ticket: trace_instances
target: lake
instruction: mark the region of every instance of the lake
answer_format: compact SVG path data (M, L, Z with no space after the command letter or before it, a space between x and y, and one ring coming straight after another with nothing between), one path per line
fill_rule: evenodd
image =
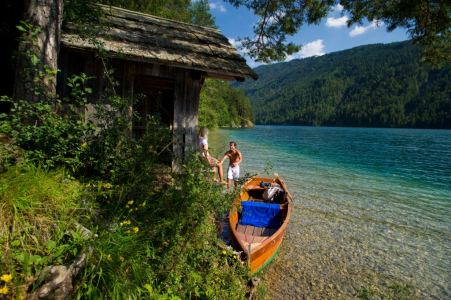
M356 289L371 289L376 293L388 294L394 285L411 285L412 295L408 299L451 299L451 130L384 129L319 127L271 126L255 126L254 128L232 129L219 129L210 133L209 138L210 153L220 159L228 147L229 141L235 141L243 156L241 167L241 176L248 173L277 173L284 179L294 199L291 217L279 255L258 275L269 288L268 293L271 299L352 299Z

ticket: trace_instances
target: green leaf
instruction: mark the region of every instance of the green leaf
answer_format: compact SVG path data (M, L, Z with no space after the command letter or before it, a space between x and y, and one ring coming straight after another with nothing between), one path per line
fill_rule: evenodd
M151 293L153 292L153 289L151 285L149 284L145 284L144 286L145 290L146 288L148 292Z
M80 234L75 231L71 231L71 233L72 237L76 240L80 239Z
M18 261L25 263L28 261L29 257L28 253L22 252L18 253L15 257Z
M35 264L35 265L39 264L42 258L42 257L38 255L35 255L31 256L28 262L28 264Z
M47 249L50 251L54 249L56 247L57 243L55 241L49 240L47 242Z
M32 55L31 58L31 62L34 64L32 65L37 65L40 61L38 57L36 55Z
M11 242L11 246L15 247L20 245L20 241L18 240L14 240L16 241Z

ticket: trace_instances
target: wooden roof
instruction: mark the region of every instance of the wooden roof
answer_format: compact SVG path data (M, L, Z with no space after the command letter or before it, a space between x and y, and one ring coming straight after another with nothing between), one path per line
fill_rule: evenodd
M197 26L114 7L100 5L106 12L106 17L111 26L108 30L100 35L98 39L109 53L126 59L145 62L155 63L203 71L205 77L227 80L231 81L235 80L242 81L246 78L257 80L258 76L246 63L245 59L237 53L236 48L230 44L227 38L218 30L213 28ZM66 47L79 49L94 50L96 46L74 34L68 33L62 33L61 42Z

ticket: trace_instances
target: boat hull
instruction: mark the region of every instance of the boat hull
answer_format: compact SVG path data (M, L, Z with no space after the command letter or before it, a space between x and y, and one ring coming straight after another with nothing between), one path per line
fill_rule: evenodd
M232 241L234 248L238 251L242 251L244 258L247 258L251 272L251 274L255 274L265 267L276 255L282 242L284 235L290 216L290 206L291 196L287 190L283 180L279 178L260 178L254 178L244 185L240 197L236 199L232 208L229 214L229 219L232 235ZM240 231L240 226L238 223L240 218L241 202L246 201L250 198L250 194L262 192L265 190L259 186L261 181L268 183L277 183L285 190L284 197L280 204L283 208L282 215L283 222L279 228L267 228L263 229L250 226Z

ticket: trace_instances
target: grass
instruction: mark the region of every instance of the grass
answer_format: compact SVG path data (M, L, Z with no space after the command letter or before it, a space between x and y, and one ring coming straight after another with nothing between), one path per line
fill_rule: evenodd
M220 188L208 181L203 173L195 171L198 166L194 163L185 167L184 174L174 180L170 176L154 185L143 179L132 188L103 182L82 183L72 178L60 169L50 171L28 164L10 167L7 172L0 174L1 191L0 224L0 254L2 258L0 265L1 275L10 275L12 279L7 282L0 281L0 291L7 298L25 298L42 285L37 278L39 273L44 267L54 265L66 265L91 244L95 249L87 264L77 276L72 294L75 299L93 298L118 299L244 299L246 292L246 282L250 276L246 265L237 260L232 254L219 248L216 226L213 211L225 211L229 204L230 195L221 195ZM96 235L96 239L85 239L74 226L75 222L81 223ZM156 176L149 176L149 180L155 180Z
M80 237L68 240L67 236L75 232L74 223L89 220L89 215L80 200L82 195L81 184L76 181L69 181L63 172L57 171L48 171L29 165L23 165L10 168L7 172L0 175L0 192L2 200L0 204L0 255L2 259L0 263L1 275L11 275L13 279L5 285L10 291L9 296L14 295L18 297L26 292L29 286L33 284L37 274L44 266L54 264L63 264L74 258L82 248L84 243Z

